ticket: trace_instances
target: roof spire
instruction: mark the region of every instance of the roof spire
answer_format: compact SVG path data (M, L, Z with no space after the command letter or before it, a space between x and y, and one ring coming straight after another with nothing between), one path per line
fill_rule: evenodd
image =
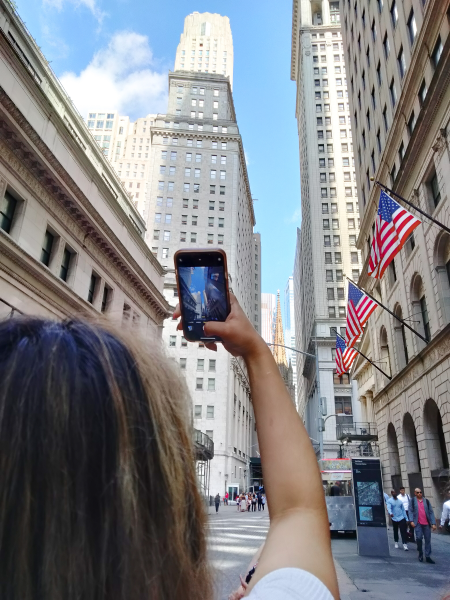
M283 346L285 345L283 331L281 311L280 298L280 293L278 289L277 294L277 302L276 321L274 341L274 344L278 344L273 347L273 353L276 363L279 365L283 364L287 367L288 366L285 349Z

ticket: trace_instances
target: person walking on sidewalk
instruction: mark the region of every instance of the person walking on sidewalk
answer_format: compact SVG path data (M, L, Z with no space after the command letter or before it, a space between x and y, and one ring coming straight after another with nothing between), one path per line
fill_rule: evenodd
M254 512L256 511L256 507L257 499L255 492L252 497L252 512Z
M450 533L450 489L449 489L446 494L447 500L444 502L442 512L441 514L440 527L442 529L445 527L448 533Z
M262 496L261 492L258 492L257 496L258 500L258 511L261 511L262 501Z
M398 534L399 527L400 531L404 550L408 552L407 537L407 515L402 501L398 499L396 491L392 489L391 494L391 498L388 498L386 504L388 511L393 523L394 539L396 550L399 546L398 543L399 539Z
M414 529L410 526L409 507L410 502L412 498L406 492L404 487L399 488L399 489L398 499L402 501L406 512L407 518L407 533L408 541L415 542L414 533Z
M217 514L219 510L220 500L220 496L218 492L217 495L216 494L214 502L215 504L216 512Z
M426 563L435 564L435 561L431 557L431 531L436 531L436 522L434 512L430 502L427 498L423 498L422 489L416 488L414 493L415 497L411 499L409 514L411 521L411 525L415 531L417 547L419 553L418 560L423 563L423 555L422 540L425 539L425 551Z
M262 508L264 511L266 502L266 498L265 494L263 494L262 499Z

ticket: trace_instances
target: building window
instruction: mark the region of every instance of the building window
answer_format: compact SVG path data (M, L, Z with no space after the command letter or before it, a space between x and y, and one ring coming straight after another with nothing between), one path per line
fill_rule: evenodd
M6 232L6 233L10 233L15 212L16 211L17 203L16 199L7 191L5 191L5 194L0 203L0 228Z
M394 78L392 78L391 83L389 87L391 102L392 106L394 107L397 101L397 94L395 86Z
M98 278L93 272L91 275L88 291L88 302L93 303L94 297L95 292L97 287Z
M213 378L208 378L208 391L215 391L215 379Z
M429 188L431 193L431 197L433 202L434 207L438 207L436 206L440 203L441 195L439 187L438 180L436 172L435 171L429 181Z
M388 131L388 127L387 110L387 106L385 105L382 113L384 126L386 132Z
M326 270L326 282L333 282L333 271L331 270Z
M341 252L335 252L335 263L337 264L341 264L342 262L342 257Z
M386 33L383 39L383 49L386 60L389 56L390 52L390 46L388 37Z
M407 24L410 42L412 46L414 43L417 32L417 27L413 9L411 9Z
M427 93L427 87L425 79L422 82L418 95L419 99L420 106L422 106L425 100Z
M325 252L325 264L332 264L332 253L330 252Z
M398 11L396 3L396 0L393 0L390 11L392 23L394 30L397 25L398 21Z
M44 237L44 241L42 246L40 260L44 265L49 266L50 259L54 240L54 236L47 230Z
M194 418L198 419L202 418L202 406L200 405L195 405L194 408Z
M214 419L214 408L216 407L209 405L211 406L207 406L207 416L206 414L207 419Z
M342 282L343 280L343 271L339 269L337 269L336 272L336 281L338 282Z
M186 366L187 360L186 358L180 358L180 369L185 370L186 370Z
M330 229L330 223L329 219L323 219L323 229Z
M63 281L67 282L71 259L72 255L67 246L64 248L62 260L60 268L60 277Z
M328 306L328 317L331 318L335 318L336 316L336 311L334 306Z
M209 371L211 372L215 372L216 370L216 359L210 359L209 362Z
M422 298L420 298L420 305L423 323L424 329L425 337L429 342L431 338L430 329L429 319L427 307L425 296L422 296Z
M436 68L440 59L443 49L443 45L441 39L441 37L439 36L433 50L431 58L433 66Z
M334 288L327 288L327 300L331 301L335 299Z
M169 339L169 346L172 347L176 347L176 343L177 337L176 335L171 335Z
M196 390L203 390L203 378L196 378Z
M162 257L163 259L167 259L169 256L169 249L167 248L162 248Z
M400 77L402 80L406 72L406 64L405 55L403 49L403 47L401 47L397 57L398 67L399 69Z

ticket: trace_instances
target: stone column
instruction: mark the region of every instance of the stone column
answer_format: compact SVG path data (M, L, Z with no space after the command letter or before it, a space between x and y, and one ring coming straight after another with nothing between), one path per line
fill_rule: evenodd
M438 266L436 268L438 288L439 298L441 303L442 311L443 324L444 326L450 323L450 285L446 266Z

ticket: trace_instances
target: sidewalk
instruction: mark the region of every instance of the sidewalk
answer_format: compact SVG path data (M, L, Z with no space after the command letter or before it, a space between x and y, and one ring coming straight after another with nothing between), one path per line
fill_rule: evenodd
M357 544L356 539L338 538L332 540L332 549L335 560L342 600L441 600L446 594L450 594L450 536L432 534L432 558L436 561L435 565L419 562L416 544L409 544L409 552L394 548L392 529L388 532L391 556L387 558L361 557L357 554Z

